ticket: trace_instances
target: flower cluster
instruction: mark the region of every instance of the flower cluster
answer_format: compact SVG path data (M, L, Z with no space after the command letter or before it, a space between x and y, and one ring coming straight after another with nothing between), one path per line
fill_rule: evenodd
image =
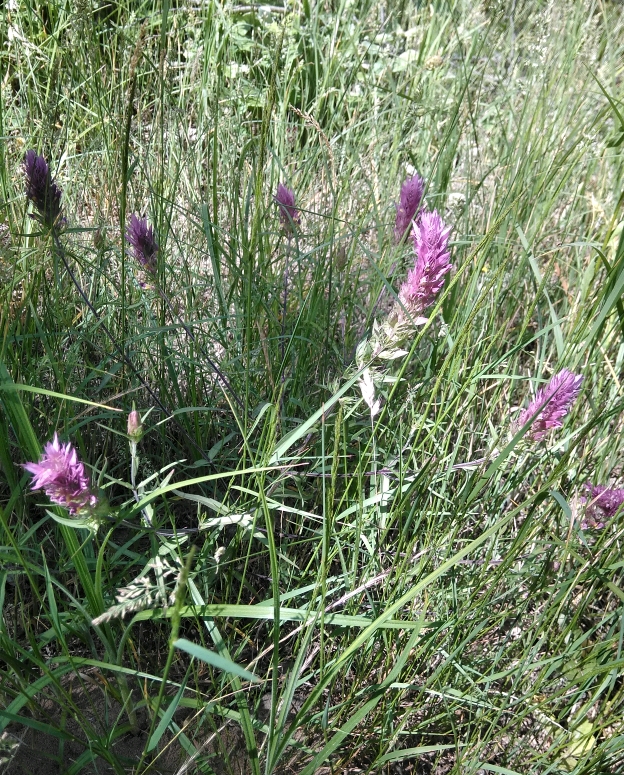
M38 211L40 222L50 229L54 228L59 224L61 211L61 190L53 180L48 164L43 156L37 154L35 150L31 149L26 152L23 163L23 168L26 179L26 194Z
M515 424L515 428L519 429L530 422L532 424L526 436L536 442L543 440L551 429L562 428L562 420L568 413L579 395L583 379L582 375L576 375L564 368L553 377L545 387L539 390L534 399L525 410L521 412Z
M157 266L157 256L159 248L152 226L148 226L147 217L140 218L136 215L132 214L129 225L126 232L126 240L132 246L135 258L140 265L147 271L151 273L155 273Z
M280 183L277 188L277 191L274 198L279 208L279 215L282 228L286 234L291 232L294 224L300 225L300 214L295 205L295 198L294 191Z
M424 181L417 173L413 177L409 178L403 183L400 194L400 200L396 207L396 217L394 233L395 241L400 242L411 225L417 213L422 202L424 191Z
M418 317L430 306L434 303L436 296L444 285L444 276L452 267L449 261L450 255L448 244L451 228L445 225L436 210L432 212L424 212L419 221L413 228L413 236L416 258L414 267L409 271L406 280L399 290L399 299L403 307L414 317Z
M91 491L88 477L84 470L84 466L78 459L76 451L70 443L62 445L56 433L52 441L45 445L43 455L39 463L26 463L23 467L30 473L34 475L31 485L32 490L43 489L52 502L65 508L73 515L82 511L95 508L98 502L97 498Z

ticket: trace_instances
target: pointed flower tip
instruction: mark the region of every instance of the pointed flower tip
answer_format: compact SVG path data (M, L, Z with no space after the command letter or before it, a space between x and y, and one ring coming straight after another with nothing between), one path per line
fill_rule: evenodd
M399 204L396 205L396 216L394 233L395 241L399 243L411 225L421 205L424 193L424 181L417 173L414 176L406 179L401 188Z
M532 423L527 435L530 440L537 442L543 440L551 430L562 427L564 418L569 412L580 392L583 379L583 375L577 375L564 368L554 376L546 386L538 391L534 399L525 410L521 412L515 425L517 430L529 422Z
M23 162L23 168L26 180L26 195L35 207L39 214L41 222L47 227L51 229L58 225L60 221L62 191L53 180L48 164L43 156L37 154L35 150L31 149L26 152Z
M399 298L403 306L413 318L420 319L424 311L435 302L435 298L443 287L445 276L452 268L448 246L451 229L443 221L435 209L433 212L424 212L419 221L413 228L414 249L416 254L415 265L408 273L407 278L399 290Z
M300 225L301 216L295 205L295 195L293 190L288 188L279 182L274 199L279 208L279 216L282 227L285 231L290 231L293 224Z
M43 489L52 502L65 508L73 515L81 511L94 509L98 503L98 498L91 492L88 474L85 473L84 466L78 459L76 451L70 443L63 445L55 432L53 440L45 445L43 455L38 463L25 463L23 468L34 476L30 486L32 490Z
M155 272L157 267L157 257L159 246L152 226L148 226L148 222L146 217L139 218L136 214L132 214L130 220L126 233L126 239L133 249L134 256L138 263L146 270L151 273Z

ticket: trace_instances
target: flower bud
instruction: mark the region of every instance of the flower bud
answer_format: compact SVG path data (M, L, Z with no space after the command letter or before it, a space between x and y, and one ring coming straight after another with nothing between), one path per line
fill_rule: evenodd
M141 417L138 411L133 409L128 415L127 432L132 441L137 442L140 440L143 434L143 426Z

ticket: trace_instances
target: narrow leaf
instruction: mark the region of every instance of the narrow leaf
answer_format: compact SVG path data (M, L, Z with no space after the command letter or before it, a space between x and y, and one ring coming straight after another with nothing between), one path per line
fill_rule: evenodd
M194 657L216 668L253 682L261 682L261 679L238 665L232 661L227 659L212 651L182 638L174 642L175 647L185 651Z

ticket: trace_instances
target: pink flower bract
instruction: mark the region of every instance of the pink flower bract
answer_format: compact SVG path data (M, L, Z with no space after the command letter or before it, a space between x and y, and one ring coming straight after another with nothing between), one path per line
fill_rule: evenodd
M521 411L515 426L519 428L531 421L531 426L527 434L532 441L540 441L544 439L550 430L562 427L562 421L579 395L583 379L582 375L576 375L564 368L551 379L547 385L538 391L534 399L525 410Z
M78 459L76 451L71 443L61 444L56 433L53 440L45 445L43 455L39 463L26 463L23 467L34 476L30 486L32 490L43 489L52 502L65 508L73 515L82 510L92 508L97 505L97 497L91 492L89 480L83 465Z
M451 229L444 224L437 211L423 213L419 222L414 225L413 235L416 258L414 268L409 271L406 280L399 290L399 299L407 311L414 316L420 315L434 303L436 296L444 284L444 276L453 266L449 263L450 253L447 246Z
M422 202L424 191L424 180L417 174L403 182L400 194L400 201L396 208L396 217L394 233L395 241L398 242L402 239L417 213Z

